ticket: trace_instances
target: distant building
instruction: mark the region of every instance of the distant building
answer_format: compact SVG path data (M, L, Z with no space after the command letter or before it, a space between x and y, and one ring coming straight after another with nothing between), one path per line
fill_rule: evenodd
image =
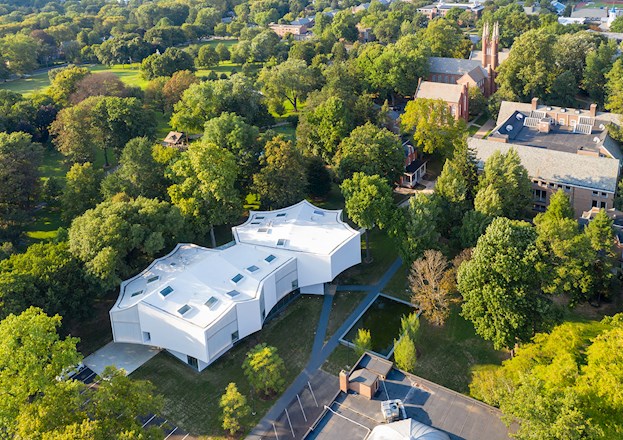
M457 8L462 10L471 12L474 19L479 19L484 9L483 5L477 2L471 3L446 3L441 1L436 4L431 4L418 8L417 11L425 16L430 20L431 20L437 17L445 17L448 12L453 8Z
M516 150L532 181L533 197L533 209L538 212L545 211L552 193L561 189L567 193L577 217L594 207L608 209L613 207L620 169L620 161L623 157L618 144L608 135L608 124L618 122L618 116L608 113L597 112L594 104L587 110L538 105L538 99L534 98L531 103L502 102L496 126L487 139L468 138L468 144L475 151L481 169L485 161L496 151L506 152L512 148Z
M225 353L239 340L261 329L271 310L287 303L295 293L324 294L324 283L330 282L344 270L361 262L360 233L341 220L341 210L328 210L317 208L305 200L287 208L271 211L251 211L248 220L243 224L232 229L235 241L232 245L218 249L209 249L191 244L179 244L167 255L157 259L139 274L121 284L119 296L110 313L113 341L161 347L185 363L201 371Z
M496 70L500 63L499 50L499 27L498 22L494 24L491 31L487 22L483 27L482 40L482 44L483 52L476 55L477 59L468 59L437 57L431 57L429 60L429 72L428 81L437 83L458 84L465 84L469 87L479 87L486 97L490 96L496 91L497 87L495 82Z
M456 120L463 119L466 121L469 119L469 100L468 85L464 83L462 84L449 84L437 83L426 81L420 81L414 97L414 99L424 98L425 99L441 99L447 103L451 113Z
M188 138L185 133L181 132L171 131L167 135L163 141L163 145L168 147L172 147L180 149L186 149L188 146Z
M268 25L270 29L282 38L284 38L289 34L295 37L299 37L308 34L308 28L307 24L280 24L272 23Z

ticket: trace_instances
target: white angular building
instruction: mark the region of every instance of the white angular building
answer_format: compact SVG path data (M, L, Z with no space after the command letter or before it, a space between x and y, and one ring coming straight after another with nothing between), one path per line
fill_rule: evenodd
M342 271L361 262L360 234L341 220L341 210L326 210L318 208L305 200L290 207L273 211L251 211L249 218L244 224L233 228L235 244L224 249L210 249L191 244L178 244L171 253L152 262L144 271L122 283L118 299L110 313L114 341L162 347L184 362L201 371L233 346L235 342L261 329L266 316L282 300L298 288L301 293L324 294L324 283L330 282Z

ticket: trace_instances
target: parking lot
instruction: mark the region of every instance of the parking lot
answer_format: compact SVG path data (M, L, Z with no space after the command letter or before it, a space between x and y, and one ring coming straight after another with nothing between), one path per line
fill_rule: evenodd
M407 417L444 431L454 440L505 440L509 439L507 429L500 419L499 411L468 397L416 376L406 375L399 371L392 370L371 401L361 395L340 393L338 397L329 407L325 415L314 430L305 438L318 440L351 439L365 439L374 427L384 422L381 410L381 401L398 398L403 401Z
M165 440L192 440L197 438L191 435L164 418L152 414L139 418L143 427L159 426L163 431L165 436ZM99 384L100 380L99 376L89 368L85 367L82 371L73 377L73 378L82 382L89 386L86 389L95 387Z

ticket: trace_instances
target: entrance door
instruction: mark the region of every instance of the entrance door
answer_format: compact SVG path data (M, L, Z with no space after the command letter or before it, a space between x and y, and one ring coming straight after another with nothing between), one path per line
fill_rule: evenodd
M188 365L189 365L195 369L198 370L198 361L196 358L187 355L187 361Z

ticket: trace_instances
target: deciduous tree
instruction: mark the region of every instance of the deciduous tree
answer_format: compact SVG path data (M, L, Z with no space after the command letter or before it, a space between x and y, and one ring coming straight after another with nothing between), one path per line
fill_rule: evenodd
M451 155L453 151L453 145L456 140L460 138L465 128L464 121L455 119L445 101L419 98L408 102L404 113L401 117L401 127L403 131L413 135L414 142L424 153L432 153L437 152L447 156Z
M407 372L414 373L417 360L417 352L415 343L407 332L398 340L394 340L394 359L398 368Z
M535 276L535 270L541 259L536 243L536 232L530 224L499 217L494 220L477 243L471 259L460 266L458 274L458 290L463 296L462 315L473 322L477 333L484 338L493 342L495 348L513 348L516 343L528 341L538 331L548 326L550 320L551 302L541 293L539 276Z
M257 345L248 352L242 366L246 377L253 388L265 396L269 396L276 393L282 392L285 384L284 376L285 370L285 364L277 352L276 348L263 343Z
M242 427L242 422L250 413L250 407L248 406L246 397L239 392L235 383L232 382L228 384L224 394L221 397L219 404L222 410L222 427L232 435L233 435L240 431Z
M386 129L377 127L370 123L356 128L341 142L334 159L337 176L343 180L351 177L357 171L370 175L378 175L390 182L395 182L404 170L404 151L399 137Z
M377 225L381 229L388 226L394 208L391 188L384 179L377 175L370 176L360 172L353 173L352 178L344 180L340 187L345 199L345 208L348 215L351 220L360 227L366 229L366 261L371 263L369 237L369 230Z
M88 209L93 208L101 199L100 190L100 186L103 175L103 171L96 168L89 162L83 164L75 163L66 174L66 183L61 196L62 217L68 222L75 217L82 214Z
M169 178L175 183L168 188L168 192L173 204L178 207L182 214L192 222L196 231L202 236L210 232L213 247L217 247L213 227L235 221L241 213L242 207L242 201L239 193L234 184L238 177L239 171L235 157L232 153L208 141L192 143L188 149L171 167Z
M267 97L269 104L277 113L282 114L284 110L283 104L285 100L290 103L295 111L298 111L298 106L300 101L304 101L308 94L318 86L320 74L315 68L307 66L304 60L290 59L273 67L264 67L258 76L258 81L261 86L263 94Z
M187 225L178 208L166 202L140 197L133 199L118 197L101 203L94 208L87 211L81 216L74 219L69 230L69 242L71 252L84 262L88 273L96 279L107 289L118 285L121 279L146 266L158 253L190 238Z
M423 252L423 257L413 262L410 269L409 278L410 287L413 294L411 300L412 304L423 312L430 322L436 325L443 325L447 319L450 313L450 306L453 301L452 294L454 289L451 281L448 276L449 264L447 260L440 251L430 249Z
M356 336L353 342L355 351L357 354L357 356L361 356L367 351L371 350L372 346L372 340L370 330L363 328L359 328Z
M259 196L263 205L272 209L282 208L301 201L307 194L307 178L304 158L291 141L286 141L281 137L277 137L266 143L263 155L260 162L262 169L253 176L253 187Z

